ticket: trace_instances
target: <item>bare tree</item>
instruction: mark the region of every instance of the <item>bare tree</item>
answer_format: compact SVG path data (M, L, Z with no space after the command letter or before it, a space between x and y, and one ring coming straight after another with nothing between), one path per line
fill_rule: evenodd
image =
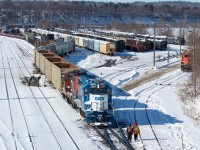
M189 59L189 60L192 65L192 72L191 76L188 80L185 86L182 86L181 91L180 89L180 94L179 94L181 98L187 101L195 101L196 99L200 94L200 69L199 71L200 65L200 43L198 42L200 39L199 30L198 28L194 28L190 33L188 37L188 44L190 47L190 53L191 59Z

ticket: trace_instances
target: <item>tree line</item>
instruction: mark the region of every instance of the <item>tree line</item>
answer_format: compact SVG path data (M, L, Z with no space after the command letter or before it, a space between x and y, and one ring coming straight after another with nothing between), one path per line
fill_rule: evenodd
M33 24L50 28L53 27L79 28L83 26L104 26L109 27L122 28L127 25L127 29L131 28L131 26L135 26L135 24L143 24L146 26L153 24L162 20L168 24L174 26L181 22L198 23L200 20L200 3L182 2L167 2L169 3L162 2L152 3L138 2L130 3L96 2L74 1L20 1L2 0L0 4L1 25L16 24L16 23L24 25L25 24Z

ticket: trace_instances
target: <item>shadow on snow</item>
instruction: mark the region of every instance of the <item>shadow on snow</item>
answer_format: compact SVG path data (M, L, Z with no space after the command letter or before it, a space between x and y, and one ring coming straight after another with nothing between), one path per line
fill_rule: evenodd
M178 120L174 117L164 113L158 110L152 109L147 107L147 110L145 110L145 109L147 105L143 103L141 103L134 99L122 99L114 98L113 101L114 106L115 110L114 114L117 121L124 124L129 125L127 124L132 124L132 126L135 121L140 125L149 125L149 122L147 117L148 115L151 124L154 125L162 125L169 124L182 123L182 121ZM136 114L136 118L137 120L135 120L135 116ZM128 95L130 94L125 94ZM125 92L124 90L123 92ZM125 95L124 97L126 97Z
M164 113L158 110L150 109L145 110L146 104L138 102L137 101L136 99L128 99L128 96L132 96L129 93L115 86L111 85L113 89L114 92L113 96L118 96L115 98L113 98L113 103L115 110L114 114L116 119L118 122L122 122L128 125L129 123L133 125L134 122L136 121L134 116L136 115L137 121L139 125L149 125L149 124L146 113L148 116L152 125L158 125L171 124L180 123L183 121L178 120L174 117ZM85 48L79 48L77 46L75 52L64 58L68 61L76 65L81 61L85 59L90 55L92 55L96 52L89 51L84 49ZM125 56L133 56L133 54L126 53ZM114 55L121 55L123 56L124 54L117 53ZM136 108L134 108L136 103L137 103Z
M69 55L65 57L65 61L66 60L70 62L75 65L78 65L79 62L86 59L87 57L94 54L95 52L87 50L88 49L76 47L74 52Z

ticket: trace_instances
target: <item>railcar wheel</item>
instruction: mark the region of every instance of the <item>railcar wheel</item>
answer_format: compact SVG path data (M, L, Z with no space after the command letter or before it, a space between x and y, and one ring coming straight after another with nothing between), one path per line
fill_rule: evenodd
M62 93L62 96L65 100L65 95L66 94Z

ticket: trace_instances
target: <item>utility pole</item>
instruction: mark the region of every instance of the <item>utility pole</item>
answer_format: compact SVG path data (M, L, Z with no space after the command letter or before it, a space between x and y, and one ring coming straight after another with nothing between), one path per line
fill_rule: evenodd
M180 50L180 57L181 55L181 26L180 29L180 36L179 40Z
M169 48L168 51L168 57L167 61L169 64Z
M154 50L153 61L153 65L155 68L155 23L154 25Z
M195 58L196 60L195 53L195 43L196 45L195 40L195 27L193 30L193 68L192 66L193 70L193 81L194 91L194 95L195 99L197 95L196 86L196 69Z

